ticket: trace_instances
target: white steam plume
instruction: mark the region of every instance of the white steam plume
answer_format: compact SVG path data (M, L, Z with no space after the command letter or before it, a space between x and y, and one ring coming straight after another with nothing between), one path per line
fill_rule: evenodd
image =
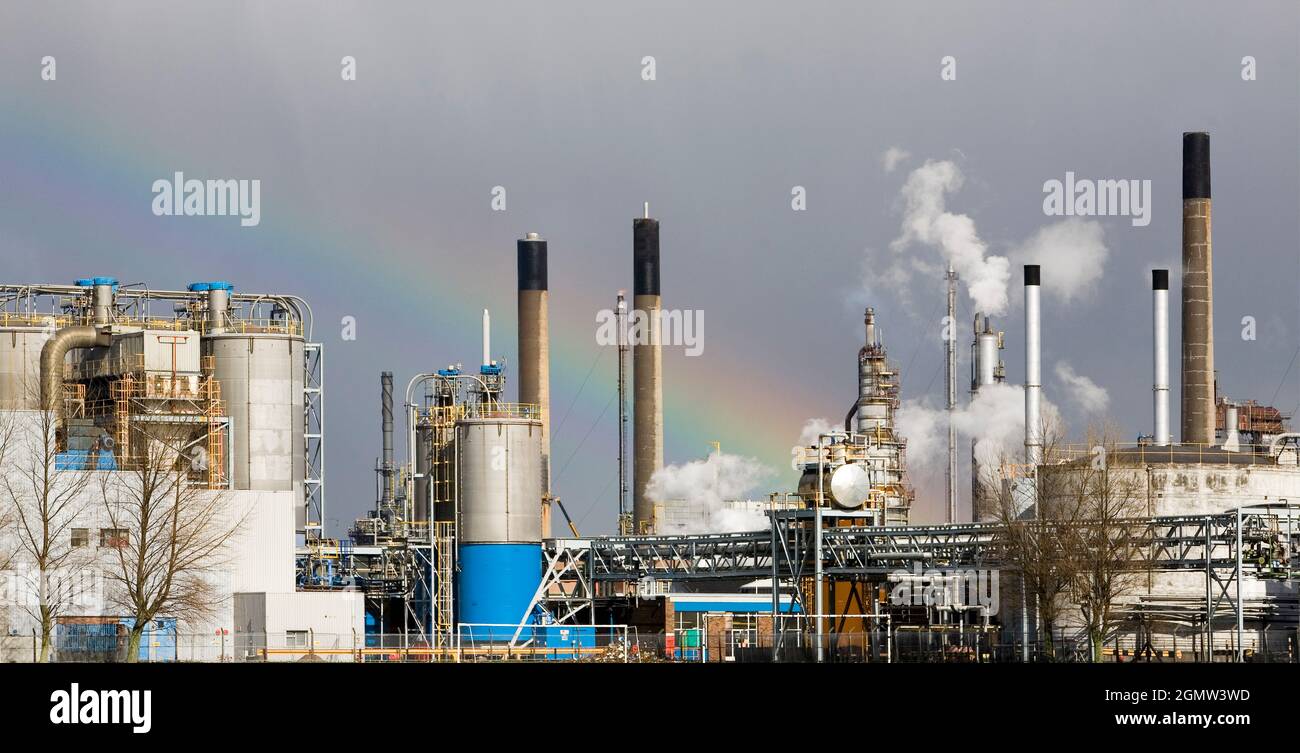
M1024 394L1022 386L997 383L981 386L974 400L966 405L959 405L953 415L953 422L963 446L975 439L975 458L982 467L998 465L1005 456L1016 457L1022 454L1024 442ZM947 410L934 408L920 400L908 400L903 402L896 414L896 423L899 434L908 439L907 458L909 467L923 470L941 467L947 460ZM1045 425L1059 425L1059 410L1044 398L1041 408Z
M1073 217L1041 228L1032 236L1013 250L1010 255L1017 266L1024 264L1038 264L1042 266L1042 284L1052 295L1067 303L1085 297L1095 289L1097 282L1101 279L1109 252L1104 242L1104 228L1100 222Z
M705 459L667 466L654 473L646 489L646 495L651 501L664 505L664 518L656 521L658 533L670 534L717 533L768 529L770 525L768 518L760 512L727 508L725 502L745 498L747 494L772 475L772 470L752 458L717 452Z
M810 418L805 423L801 430L796 447L802 448L816 445L820 436L840 429L842 425L837 424L826 418Z
M969 297L978 309L995 316L1006 312L1008 301L1007 287L1010 280L1010 262L1006 257L989 254L987 246L979 237L974 222L968 215L951 213L946 210L946 195L960 189L964 181L961 171L954 162L928 160L924 165L912 171L901 190L905 207L901 235L891 243L891 249L898 253L917 243L940 249L943 265L937 265L918 259L912 259L912 266L930 276L941 274L943 266L950 264L965 283Z
M1103 413L1108 406L1109 398L1107 390L1097 384L1087 376L1078 374L1067 361L1059 361L1055 364L1054 371L1056 376L1063 384L1064 389L1071 399L1085 414L1092 414Z

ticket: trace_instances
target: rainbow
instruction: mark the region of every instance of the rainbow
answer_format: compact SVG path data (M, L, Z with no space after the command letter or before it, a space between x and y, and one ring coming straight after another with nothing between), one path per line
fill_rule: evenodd
M492 301L507 307L496 319L503 336L513 329L513 243L498 247L437 252L449 261L449 274L415 274L426 262L430 238L414 236L412 228L393 223L376 230L335 226L317 204L276 194L273 182L264 178L262 222L255 232L240 228L236 218L203 218L185 223L150 215L151 182L180 168L199 176L199 166L174 163L184 145L148 142L87 127L83 112L61 111L57 104L46 117L27 116L0 121L0 133L8 147L0 153L0 167L16 199L0 204L9 252L28 253L26 275L49 276L45 254L58 254L131 282L146 269L169 278L149 282L169 286L211 276L234 277L243 289L284 289L321 302L345 284L349 289L385 290L388 294L381 305L438 323L439 338L452 339L460 353L473 353L480 309ZM673 374L672 357L665 363L665 423L669 463L702 457L715 440L727 451L754 457L774 469L773 488L790 488L795 481L788 454L805 419L814 415L836 414L843 400L799 398L763 361L764 353L741 353L716 340L709 340L703 357L710 368L691 377ZM551 311L552 385L556 411L564 410L596 357L595 316L553 298ZM564 435L556 433L557 461L581 436L609 399L615 361L606 354L574 408ZM610 240L629 248L627 280L592 280L578 259L566 259L563 247L552 248L551 279L564 278L583 290L609 290L630 284L630 227L628 237ZM335 302L317 308L315 338L332 346L332 359L349 346L328 336ZM501 274L484 274L455 258L490 259ZM608 442L590 440L581 452L608 454ZM338 395L341 387L335 380L329 394ZM347 386L368 391L370 383ZM605 418L613 429L613 410ZM374 249L398 249L389 255Z

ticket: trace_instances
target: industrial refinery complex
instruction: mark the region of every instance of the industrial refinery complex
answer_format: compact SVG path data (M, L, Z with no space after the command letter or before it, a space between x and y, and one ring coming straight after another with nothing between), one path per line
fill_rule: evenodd
M1277 409L1222 391L1215 378L1209 133L1183 137L1182 270L1155 269L1151 278L1152 420L1139 437L1089 436L1082 447L1067 445L1047 420L1040 371L1041 310L1054 300L1040 265L1023 265L1025 341L1008 343L990 316L975 314L969 342L945 339L947 411L1004 382L1023 387L1023 446L991 458L947 428L946 523L920 526L911 520L917 493L897 415L905 379L882 334L894 312L867 307L855 365L858 390L843 421L797 451L792 475L765 499L728 501L762 517L762 526L722 533L681 533L670 524L673 506L646 493L664 462L664 371L661 350L660 224L646 206L631 228L632 296L618 295L618 317L647 322L648 337L618 344L619 492L595 503L619 511L617 535L583 536L552 485L548 240L531 231L516 243L518 353L493 351L491 311L482 311L482 356L471 366L446 353L423 374L377 373L378 500L340 536L325 530L325 360L306 298L219 281L194 282L168 291L96 276L66 284L0 283L0 400L8 490L29 496L70 556L40 562L19 553L14 567L99 569L91 598L46 609L44 590L9 610L2 660L116 661L553 662L978 662L1154 659L1191 662L1296 661L1300 651L1300 439ZM1170 384L1170 284L1181 290L1180 380ZM173 579L201 595L203 609L169 597L151 612L146 595ZM33 519L9 516L0 539L21 553ZM956 352L970 344L970 389L958 389ZM958 515L958 488L969 484L975 512L969 521ZM1002 354L1024 356L1020 380L1010 379ZM1179 391L1181 427L1170 427L1171 388ZM970 453L973 476L959 480L957 457ZM948 310L953 315L958 276L948 269ZM369 472L355 462L330 474Z

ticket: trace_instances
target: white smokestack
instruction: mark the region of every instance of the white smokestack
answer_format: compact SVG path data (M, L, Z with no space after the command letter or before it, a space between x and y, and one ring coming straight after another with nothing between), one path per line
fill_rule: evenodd
M1153 404L1154 422L1153 443L1158 446L1168 446L1171 440L1169 418L1169 386L1168 347L1169 343L1168 314L1168 269L1154 269L1153 274L1153 308L1154 346L1153 355L1154 363Z
M1042 445L1040 407L1041 396L1040 347L1040 265L1024 265L1026 359L1025 394L1025 440L1026 462L1036 466L1042 462Z
M483 349L482 358L482 365L487 366L491 366L490 345L490 317L489 310L485 308L483 311L482 326L482 345Z
M1238 429L1238 409L1236 405L1231 403L1226 406L1225 429L1225 438L1222 447L1225 451L1236 452L1240 450L1240 441Z

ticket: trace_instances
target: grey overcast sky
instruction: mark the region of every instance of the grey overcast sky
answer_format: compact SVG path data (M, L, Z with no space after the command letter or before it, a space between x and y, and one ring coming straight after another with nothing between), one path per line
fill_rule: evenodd
M197 279L229 279L243 291L294 292L311 300L326 358L328 524L335 533L373 504L379 435L377 372L392 369L400 386L415 372L476 359L479 309L494 310L496 352L514 358L514 239L535 230L550 240L555 488L586 532L609 532L615 519L614 357L596 346L593 316L631 283L631 221L646 200L662 223L664 305L705 311L705 350L699 357L665 354L668 462L700 458L714 441L772 467L757 493L792 487L789 452L806 418L841 417L853 399L863 303L876 306L908 400L941 400L940 280L914 277L905 290L883 278L885 264L940 257L922 243L894 252L905 212L902 186L926 160L950 161L965 181L945 198L948 212L970 217L989 255L1012 255L1006 358L1008 382L1023 381L1017 247L1063 218L1044 216L1042 183L1071 171L1081 178L1151 180L1150 225L1134 228L1126 217L1095 217L1106 252L1099 279L1067 304L1044 288L1044 388L1078 433L1089 420L1054 369L1061 361L1108 392L1106 410L1131 435L1150 431L1149 269L1167 265L1178 288L1181 132L1212 132L1217 362L1222 393L1294 411L1300 401L1300 364L1290 366L1300 338L1296 241L1300 200L1300 6L1293 2L767 2L7 3L0 7L0 241L6 281L56 281L101 274L171 288ZM154 217L149 187L177 170L199 178L261 179L261 225L242 229L234 219ZM970 298L962 291L959 394L964 398ZM920 498L915 518L937 520L943 503ZM881 156L892 147L910 155L887 173ZM507 211L491 211L492 187L507 189ZM357 317L357 340L340 338L344 316ZM343 56L356 58L356 81L340 77ZM807 211L790 208L794 186L806 189ZM1257 321L1257 339L1239 337L1246 315ZM941 80L942 58L955 59L956 80ZM56 80L41 80L45 56L56 59ZM655 80L642 79L646 56L655 58ZM1242 80L1246 56L1255 59L1255 80Z

